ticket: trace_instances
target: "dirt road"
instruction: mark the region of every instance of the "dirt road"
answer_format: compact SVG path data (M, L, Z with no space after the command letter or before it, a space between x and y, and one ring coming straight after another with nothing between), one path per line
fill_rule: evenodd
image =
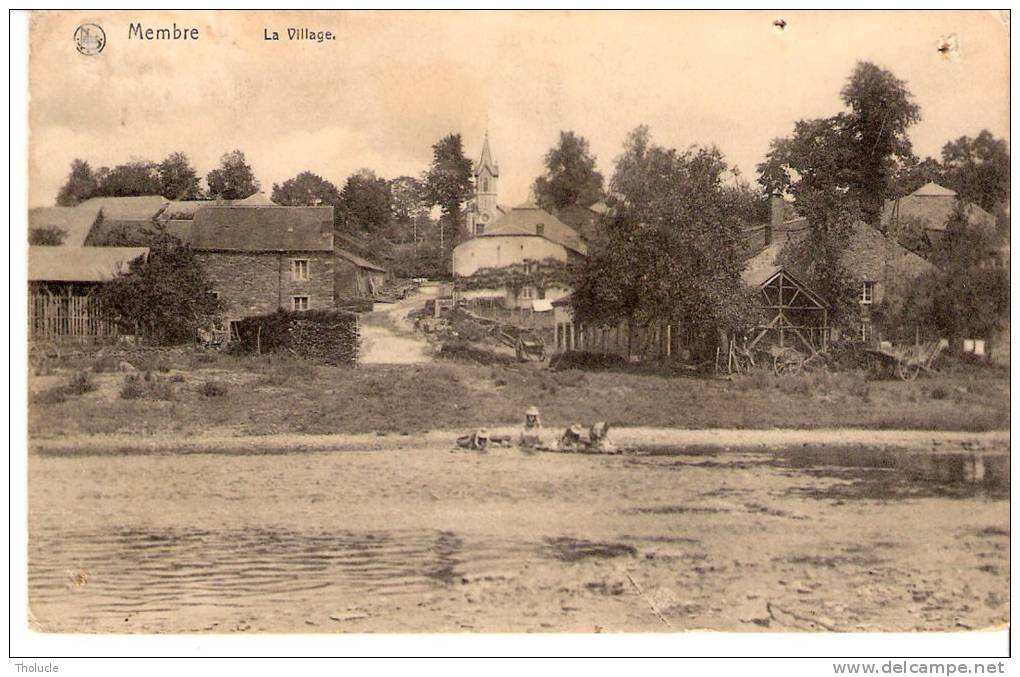
M435 286L423 286L416 292L403 299L391 304L377 303L372 313L365 313L360 316L361 324L362 351L359 360L360 364L418 364L432 361L432 346L413 330L413 326L406 318L407 313L422 306L428 298L434 298L436 291Z
M789 464L778 455L750 448L639 456L531 455L509 449L482 454L446 449L260 454L122 455L29 455L30 602L36 626L45 630L122 632L649 631L960 630L1005 625L1009 616L1009 507L1007 494L975 486L912 481L896 470Z

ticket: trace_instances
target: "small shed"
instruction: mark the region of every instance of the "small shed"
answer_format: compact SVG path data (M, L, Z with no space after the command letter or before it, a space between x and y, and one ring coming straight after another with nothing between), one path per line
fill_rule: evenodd
M759 322L753 330L748 348L752 348L764 342L784 347L789 346L812 353L824 348L828 341L828 306L823 299L782 266L774 266L766 268L750 268L744 272L743 279L746 284L760 290L761 297Z
M388 270L347 250L338 248L335 251L335 295L338 300L342 299L372 297L377 296L390 277Z
M103 317L99 306L93 295L97 286L126 271L133 260L147 256L150 249L143 247L102 247L37 246L29 247L28 268L29 296L29 324L30 339L52 340L69 338L82 340L95 339L116 335L117 330L114 324Z

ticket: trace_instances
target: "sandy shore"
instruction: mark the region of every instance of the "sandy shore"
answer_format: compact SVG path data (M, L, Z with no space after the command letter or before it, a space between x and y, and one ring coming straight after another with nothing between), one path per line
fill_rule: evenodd
M665 447L675 450L694 449L745 450L805 447L853 448L920 451L946 451L955 450L984 453L1009 453L1010 431L974 432L954 432L895 430L863 430L859 429L817 430L770 429L764 430L728 429L616 428L612 430L612 440L621 447L650 450ZM357 451L450 448L458 436L470 431L444 430L411 435L389 434L352 434L318 435L287 434L258 436L238 435L222 432L184 438L172 435L97 435L30 439L29 448L38 453L68 453L76 450L107 453L149 451L159 453L239 453L317 451ZM511 427L493 427L489 433L515 435L518 429Z

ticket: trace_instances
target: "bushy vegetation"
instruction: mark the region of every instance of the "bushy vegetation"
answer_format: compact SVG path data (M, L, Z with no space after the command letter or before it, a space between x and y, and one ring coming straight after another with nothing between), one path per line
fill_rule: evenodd
M100 287L97 293L103 312L128 334L139 333L154 345L173 345L195 341L198 327L207 325L221 310L220 301L208 293L211 286L206 273L190 249L175 238L162 233L152 242L148 257L135 259L126 271Z
M275 313L245 318L237 324L238 339L231 344L231 351L242 354L287 352L328 364L343 365L352 365L356 363L358 352L357 314L340 311L313 311L295 312L281 310Z
M169 400L174 399L175 393L172 383L162 379L151 372L144 372L144 374L128 374L125 378L120 393L120 398L128 400L136 399Z

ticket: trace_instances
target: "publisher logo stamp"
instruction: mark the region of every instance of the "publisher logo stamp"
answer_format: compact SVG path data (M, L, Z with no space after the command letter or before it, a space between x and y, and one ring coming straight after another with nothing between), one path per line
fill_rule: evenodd
M90 23L79 25L74 34L74 39L77 51L84 55L90 56L97 55L104 49L106 42L105 32L99 25Z

